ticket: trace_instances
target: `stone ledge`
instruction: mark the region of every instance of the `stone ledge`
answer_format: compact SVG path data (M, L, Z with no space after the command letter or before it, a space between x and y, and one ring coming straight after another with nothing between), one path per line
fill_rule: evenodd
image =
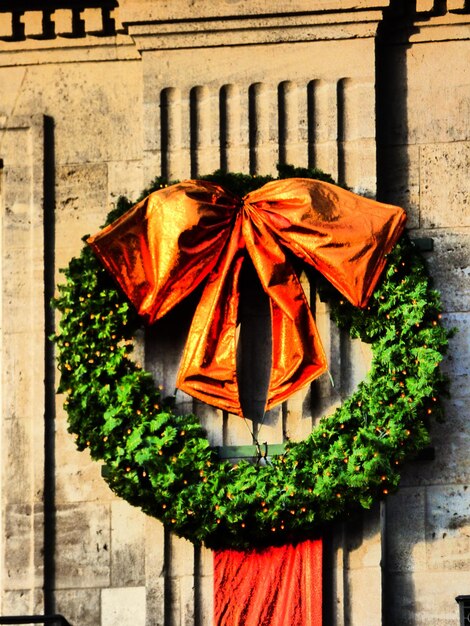
M438 13L433 10L402 13L394 16L390 13L389 25L390 29L387 38L396 44L422 43L455 40L463 40L470 39L470 10L448 10L444 13Z
M0 67L55 63L69 63L104 61L120 61L141 59L131 39L126 34L107 37L99 37L88 36L78 39L59 38L44 40L27 39L19 42L0 41Z
M243 16L262 16L289 15L310 13L353 11L357 16L357 21L361 19L360 15L362 11L383 9L389 6L391 0L291 0L286 11L286 0L272 0L268 3L264 0L217 0L217 2L208 2L204 0L161 0L157 3L153 0L126 0L122 5L120 10L123 23L152 22L158 22L172 20L220 18Z
M434 17L428 20L417 20L414 25L417 30L409 37L409 42L414 43L423 43L437 41L458 40L462 40L470 39L470 14L448 13L446 15Z
M361 11L358 20L358 12L344 12L339 16L335 13L319 13L259 16L232 17L218 17L202 20L183 19L175 21L171 20L148 23L127 24L127 31L134 40L139 50L196 48L235 45L252 45L268 43L286 43L291 42L374 37L382 15L382 11Z

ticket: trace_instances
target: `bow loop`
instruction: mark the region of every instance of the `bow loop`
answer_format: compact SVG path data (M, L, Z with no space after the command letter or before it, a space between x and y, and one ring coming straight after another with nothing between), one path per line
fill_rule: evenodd
M192 395L230 412L242 415L236 371L236 330L238 314L240 273L245 258L249 255L270 302L272 341L272 367L267 400L268 410L326 370L326 360L316 327L301 285L289 259L290 252L317 269L347 298L356 306L365 306L381 274L387 255L402 232L406 218L402 209L361 197L328 183L309 179L286 179L271 182L241 199L208 181L187 181L155 192L88 241L139 311L150 323L161 317L205 280L203 291L194 316L180 367L177 385Z
M89 238L88 242L140 313L150 324L163 316L199 286L213 269L230 235L231 225L238 211L239 198L217 185L204 181L186 181L154 192L96 235Z
M406 216L401 208L359 196L337 186L321 181L309 179L285 179L271 182L248 194L247 201L261 214L280 243L322 274L353 304L360 307L366 306L386 262L386 254L391 250L404 228Z

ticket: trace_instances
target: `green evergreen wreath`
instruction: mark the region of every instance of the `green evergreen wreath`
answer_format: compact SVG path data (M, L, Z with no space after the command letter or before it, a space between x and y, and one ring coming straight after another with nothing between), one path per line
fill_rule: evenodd
M150 374L129 358L135 336L142 324L132 307L87 245L65 270L66 283L59 286L60 296L52 302L61 313L60 331L55 335L61 379L58 391L66 394L69 431L75 434L78 450L89 448L92 458L106 462L106 481L116 494L158 519L182 537L213 547L244 547L296 540L318 530L323 524L371 506L374 500L385 496L397 489L401 464L429 443L428 425L430 417L438 419L443 415L439 396L446 391L446 380L438 368L447 347L449 334L440 324L440 295L432 289L420 255L405 234L391 253L382 279L365 310L356 309L335 292L329 296L333 319L352 336L372 344L373 360L368 376L331 416L323 418L305 441L287 443L286 452L264 465L240 461L236 466L217 457L195 415L177 415L164 401ZM218 173L206 177L241 195L266 183L270 178ZM332 180L321 172L285 167L280 177L296 176ZM132 205L123 198L108 218L108 224ZM157 178L153 188L161 187L164 181ZM143 198L153 189L146 189Z

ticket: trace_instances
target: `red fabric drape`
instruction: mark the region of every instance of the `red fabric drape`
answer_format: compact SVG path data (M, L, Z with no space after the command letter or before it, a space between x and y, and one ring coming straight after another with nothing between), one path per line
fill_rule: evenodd
M322 626L322 540L313 541L309 540L296 544L251 551L219 550L214 552L214 626Z

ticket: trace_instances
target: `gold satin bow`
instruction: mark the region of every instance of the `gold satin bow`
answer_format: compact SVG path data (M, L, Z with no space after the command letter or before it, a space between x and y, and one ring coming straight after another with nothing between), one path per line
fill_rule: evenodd
M299 280L285 252L289 251L321 272L354 306L365 307L385 264L385 259L403 230L406 217L402 208L373 201L322 181L295 178L273 181L240 199L216 184L200 180L189 180L154 192L88 241L142 316L150 323L162 317L205 280L202 295L195 312L179 370L177 386L189 394L217 407L242 416L236 372L236 332L239 298L238 284L242 265L248 254L270 301L272 334L272 366L266 406L268 410L323 373L328 365L312 315Z

